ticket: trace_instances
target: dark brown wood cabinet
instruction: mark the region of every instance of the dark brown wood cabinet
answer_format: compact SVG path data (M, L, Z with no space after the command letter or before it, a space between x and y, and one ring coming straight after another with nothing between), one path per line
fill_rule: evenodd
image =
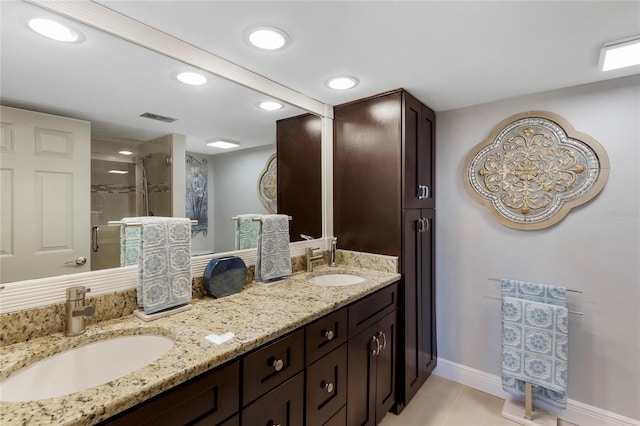
M299 426L304 424L304 373L301 372L258 399L242 410L242 425L251 426L256 426L260 425L269 426Z
M204 374L157 396L101 423L105 425L136 425L165 425L169 426L190 424L195 425L202 425L229 426L239 424L237 414L240 405L239 380L240 382L239 362L235 361L230 364Z
M301 240L300 234L306 234L318 239L322 234L322 204L321 143L322 121L319 117L311 114L305 114L276 121L277 167L277 208L279 213L291 216L290 227L291 242Z
M398 380L395 411L400 412L431 373L436 363L434 253L435 237L435 113L404 90L400 89L334 107L334 232L338 240L338 247L343 249L399 256L402 278L399 295L397 376Z
M347 420L347 425L374 425L379 423L395 402L396 388L396 349L397 335L396 314L398 286L393 284L349 306L349 318Z

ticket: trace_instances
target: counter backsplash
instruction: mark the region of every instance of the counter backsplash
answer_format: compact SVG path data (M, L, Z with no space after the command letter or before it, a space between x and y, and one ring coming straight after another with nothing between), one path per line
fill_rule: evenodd
M21 342L48 335L63 332L65 324L65 303L60 303L47 306L4 314L0 315L0 346ZM87 325L108 320L130 315L138 308L135 289L123 291L87 298L87 304L95 307L95 315L87 319ZM337 250L337 264L392 273L398 272L398 261L396 257L341 250ZM192 279L193 293L193 298L200 298L209 297L205 292L201 276L197 276ZM292 257L292 273L304 271L306 263L304 256ZM254 279L254 265L249 265L246 284L252 283ZM322 261L315 264L329 264L329 252L325 251Z

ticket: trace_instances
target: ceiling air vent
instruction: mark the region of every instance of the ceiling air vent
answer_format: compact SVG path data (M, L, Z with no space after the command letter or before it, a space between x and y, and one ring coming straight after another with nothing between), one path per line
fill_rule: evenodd
M142 114L139 116L155 120L169 123L173 122L177 120L176 118L167 117L152 113L147 112Z

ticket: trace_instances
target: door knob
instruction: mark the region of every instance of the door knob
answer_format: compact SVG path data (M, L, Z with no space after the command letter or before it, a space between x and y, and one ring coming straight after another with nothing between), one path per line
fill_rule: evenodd
M74 264L80 266L85 265L87 261L87 259L86 258L81 256L82 257L75 258L77 259L70 261L64 263L66 264Z

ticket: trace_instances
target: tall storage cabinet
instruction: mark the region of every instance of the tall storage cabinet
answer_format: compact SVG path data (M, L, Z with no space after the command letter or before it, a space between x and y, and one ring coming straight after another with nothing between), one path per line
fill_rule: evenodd
M395 412L399 412L411 399L430 374L436 364L434 253L435 233L435 113L405 91L400 89L334 107L334 229L339 248L343 249L399 256L402 278L399 297L396 375L397 379Z

